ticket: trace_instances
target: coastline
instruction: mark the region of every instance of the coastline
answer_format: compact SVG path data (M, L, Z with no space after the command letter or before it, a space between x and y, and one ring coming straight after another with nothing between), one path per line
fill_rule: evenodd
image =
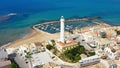
M1 46L2 47L8 47L13 44L17 42L17 41L21 41L21 40L26 38L33 34L34 34L34 30L32 30L27 34L26 34L19 39L16 40L12 42L10 42L6 44Z
M53 34L51 34L47 32L45 32L41 30L38 31L34 29L33 28L32 33L21 39L19 39L4 47L6 48L15 47L20 46L20 45L29 43L40 42L50 39L55 39L59 37L59 33Z
M67 19L66 22L71 22L84 21L96 19L101 17L97 16L93 16L95 17L91 17L81 18L77 18ZM31 31L20 38L14 41L10 42L7 43L0 46L1 47L6 47L12 44L13 43L25 38L34 33L34 29L31 29ZM56 24L60 22L58 21L52 21L48 22L44 22L40 24L32 25L35 26L36 26L48 24ZM47 31L47 33L48 33L48 32Z
M7 43L1 46L0 47L8 47L15 43L15 42L20 41L31 36L32 35L34 35L37 29L36 28L35 30L36 26L48 24L56 24L60 22L58 21L52 21L48 22L44 22L40 24L37 24L33 25L32 30L31 28L31 32L20 38L15 41ZM101 17L97 16L93 16L95 17L91 17L81 18L77 18L67 19L66 22L71 22L84 21L96 19ZM38 31L40 31L39 29ZM46 33L48 33L47 31ZM56 32L55 34L57 34ZM50 33L49 32L49 34L50 34Z
M46 40L54 39L59 38L59 32L57 33L52 34L41 30L35 27L37 26L46 24L50 24L55 22L56 23L55 21L51 21L50 23L47 22L39 24L33 25L32 29L31 27L32 31L28 34L26 35L22 38L12 42L9 44L5 46L1 46L7 48L19 46L23 44L31 43L38 42L42 42ZM97 25L101 26L105 25L103 26L110 26L110 25L103 22L104 23L99 24L98 22ZM92 27L93 26L87 26L82 28L83 30L87 28L88 29ZM66 31L65 33L67 34L69 32ZM85 20L84 17L83 20ZM73 19L74 21L76 20L74 19ZM87 18L86 20L88 20ZM78 22L78 19L77 20ZM80 19L80 21L81 21L81 20ZM96 26L96 25L95 24L95 26Z

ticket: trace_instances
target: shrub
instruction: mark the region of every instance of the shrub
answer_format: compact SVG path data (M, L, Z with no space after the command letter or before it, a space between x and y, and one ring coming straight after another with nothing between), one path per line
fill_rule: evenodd
M100 32L101 38L106 38L106 33L104 32Z
M52 45L48 45L45 47L49 50L53 49L53 46Z
M82 45L80 48L80 53L82 53L86 50L85 49Z
M119 34L120 36L120 30L115 30L118 36Z
M51 41L54 47L56 45L55 40L51 40Z
M86 49L82 46L76 46L76 47L69 50L65 50L64 53L65 56L73 62L77 62L81 59L80 54L84 52L85 50Z
M17 68L17 65L15 63L11 63L10 68Z
M78 62L81 58L79 54L78 53L75 57L75 60L73 61Z
M95 55L95 52L90 52L89 51L88 56L92 56Z

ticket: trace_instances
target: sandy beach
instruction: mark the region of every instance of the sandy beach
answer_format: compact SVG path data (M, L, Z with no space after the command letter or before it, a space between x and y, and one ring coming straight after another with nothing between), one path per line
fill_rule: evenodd
M50 34L50 33L40 30L37 30L33 29L32 33L21 39L19 39L13 42L7 46L5 47L7 48L20 46L20 45L28 43L41 42L54 39L59 39L59 33ZM65 32L66 36L68 33L69 32Z
M7 48L12 47L20 46L21 45L27 43L29 43L32 42L30 43L35 42L41 42L46 40L58 38L60 36L57 34L52 34L39 30L40 31L33 30L33 32L27 36L23 38L13 42L9 45L8 44Z

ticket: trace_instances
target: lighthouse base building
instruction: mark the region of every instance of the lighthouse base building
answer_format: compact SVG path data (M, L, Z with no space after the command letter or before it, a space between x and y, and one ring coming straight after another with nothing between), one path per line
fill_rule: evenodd
M61 16L60 23L60 38L58 42L56 42L56 48L61 52L62 52L67 49L74 48L72 47L78 46L76 44L78 43L73 40L65 40L65 32L64 34L65 30L64 31L65 27L64 24L65 20L63 16Z

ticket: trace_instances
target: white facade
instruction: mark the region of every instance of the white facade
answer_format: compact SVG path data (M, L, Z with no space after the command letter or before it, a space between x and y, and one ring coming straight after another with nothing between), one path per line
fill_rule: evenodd
M6 49L2 48L0 48L0 59L4 59L9 57L8 56Z
M114 59L117 57L117 51L113 52L112 52L110 48L106 47L104 51L105 51L105 52L109 58Z
M83 59L79 61L80 66L86 66L98 63L100 62L100 57L98 55L94 55L96 56L93 56Z
M29 52L34 54L35 53L37 49L34 43L30 43L28 44L24 44L20 46L17 52L20 56L21 54L21 57L25 58L26 54L25 51Z
M54 62L53 61L51 57L50 53L46 52L40 52L42 53L33 54L31 59L32 61L32 65L33 67L45 64L50 62Z
M117 36L117 38L120 42L120 36Z
M8 54L5 48L0 48L0 68L5 68L9 66L10 66L11 63L9 59L8 61Z
M64 43L65 42L64 37L64 23L65 21L63 16L61 16L60 23L60 41Z
M81 35L86 42L94 42L94 38L91 34L90 32L84 32L86 33L82 33Z

